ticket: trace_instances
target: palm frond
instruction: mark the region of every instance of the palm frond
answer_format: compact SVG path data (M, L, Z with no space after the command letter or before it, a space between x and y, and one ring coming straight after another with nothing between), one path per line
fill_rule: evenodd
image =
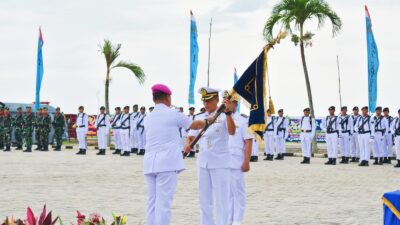
M110 40L106 39L105 39L103 44L101 46L100 44L100 49L105 58L107 66L107 68L110 68L116 59L119 57L120 53L121 44L119 44L113 45Z
M125 68L130 70L135 76L138 80L140 84L143 84L145 81L145 74L141 67L134 63L132 63L125 61L120 61L119 63L111 67L111 69L116 68Z

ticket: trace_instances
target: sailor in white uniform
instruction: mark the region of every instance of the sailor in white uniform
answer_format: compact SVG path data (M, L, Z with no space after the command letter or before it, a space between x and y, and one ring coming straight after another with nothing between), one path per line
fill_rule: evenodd
M74 126L76 128L76 132L79 146L79 152L78 152L75 154L81 155L85 155L86 153L87 144L86 141L86 136L88 132L88 117L84 112L84 108L85 107L81 106L77 109L79 109L79 112L77 116L76 122Z
M375 127L371 117L368 114L368 108L369 107L366 106L362 107L362 116L358 118L357 123L356 121L355 129L358 134L358 138L360 147L360 158L361 162L360 162L359 166L369 166L371 147L374 144Z
M146 153L144 156L144 173L146 181L147 191L147 211L146 216L148 225L169 225L171 220L171 207L176 188L178 174L185 169L180 142L179 128L187 129L191 128L198 129L202 127L205 123L204 121L198 121L197 126L193 126L196 122L191 120L185 115L179 112L175 109L171 108L171 90L166 86L161 84L157 84L152 87L153 99L155 106L153 112L148 115L144 121L146 140Z
M373 149L374 149L373 153L374 161L373 165L383 165L384 150L385 144L384 144L386 133L387 133L389 129L387 121L382 114L382 107L378 106L375 111L376 115L372 118L372 122L374 125L374 133L375 131L374 140L374 144Z
M105 112L105 107L101 105L100 110L100 114L97 115L95 123L96 128L97 132L98 144L99 152L95 155L105 155L106 150L108 143L109 130L111 126L110 122L110 118Z
M255 139L257 138L253 138L252 147L252 153L251 155L250 162L258 162L259 150L259 142Z
M130 134L131 122L129 110L129 106L125 106L123 109L124 111L121 117L121 122L120 133L122 148L121 156L130 156L130 151L131 153L130 146Z
M278 117L276 117L275 122L275 126L274 124L275 129L274 134L275 132L275 140L277 155L276 160L284 160L284 158L286 151L286 140L288 137L289 120L284 116L284 112L283 109L279 109L278 112Z
M115 114L111 123L111 125L113 132L114 139L115 151L114 150L113 154L121 154L122 147L121 140L120 132L121 126L121 118L122 116L120 107L116 107L115 110Z
M342 159L340 162L342 164L348 164L349 162L350 156L351 138L353 134L353 129L354 131L353 124L354 124L353 119L350 115L347 114L347 106L343 106L341 109L341 115L338 117L340 126L339 137L339 143L341 151L341 155Z
M138 143L138 150L139 148L137 155L145 155L146 136L145 135L145 128L143 123L145 119L146 115L146 109L143 105L140 109L140 113L138 117L137 116L136 124Z
M189 114L188 116L192 121L195 120L197 115L195 113L195 107L190 107L189 110ZM193 149L188 155L187 157L190 158L194 158L195 156L196 151ZM184 138L185 142L184 142L185 144L188 134L189 130L186 130L185 132L185 136Z
M312 142L315 136L316 130L316 124L315 119L310 116L310 108L307 108L303 110L304 115L301 119L299 124L300 132L301 132L300 137L302 152L303 156L303 160L300 164L310 164L311 152L312 146Z
M246 197L244 173L250 171L250 165L249 163L251 155L252 149L252 143L253 135L247 131L248 127L248 119L235 110L237 110L237 104L239 100L239 96L236 94L234 94L231 99L233 104L231 109L233 113L233 118L236 126L236 130L235 134L229 136L229 147L231 155L231 186L230 205L230 209L229 224L236 225L241 225L244 218L244 214L246 205Z
M267 122L264 135L264 141L266 158L263 160L273 161L274 153L274 148L275 128L275 117L273 116L271 116L271 112L270 109L268 109L266 115L267 113L266 121L267 119Z
M392 134L394 134L395 140L396 154L397 164L393 167L397 168L400 168L400 108L398 111L398 117L393 121L391 129Z
M133 125L136 124L137 124L137 120L140 114L138 110L138 105L136 104L134 105L133 106L133 111L130 118L131 120L130 124L132 124L131 128L130 129L130 141L131 153L136 154L138 153L138 145L139 139L138 141L139 135L139 134L137 131L136 126Z
M353 113L352 117L353 123L353 129L351 139L351 155L350 153L352 160L351 158L351 162L356 162L358 163L360 159L360 149L358 137L358 133L355 128L356 123L360 116L362 115L359 115L359 109L356 105L354 108L353 106Z
M326 118L322 120L321 128L326 132L326 138L327 148L328 158L328 162L325 163L325 165L336 165L336 161L338 153L338 141L340 128L339 121L338 117L335 114L335 108L336 107L332 106L327 110L329 110L329 114Z
M198 158L198 165L200 208L200 225L227 225L229 222L229 208L230 186L230 155L228 143L229 135L234 135L236 129L234 121L232 117L232 113L230 110L232 102L225 100L226 109L207 130L203 135L199 141L200 151ZM201 88L200 92L202 96L202 100L206 110L206 113L199 115L197 119L207 121L212 120L217 110L219 101L218 90L211 88ZM199 132L198 130L190 130L187 144L184 151L188 153L191 149L188 143L192 142ZM214 209L216 212L216 223L214 223ZM215 208L213 207L214 197L216 204Z
M391 130L392 125L394 121L394 118L388 114L390 113L389 108L385 107L383 110L384 117L387 121L388 129L389 127L388 132L386 132L384 143L384 156L383 163L391 164L391 162L393 155L393 146L394 136Z

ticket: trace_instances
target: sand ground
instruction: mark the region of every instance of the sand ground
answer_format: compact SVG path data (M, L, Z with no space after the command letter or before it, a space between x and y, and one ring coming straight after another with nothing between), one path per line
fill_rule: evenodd
M37 214L44 203L68 224L75 221L76 210L80 209L83 213L98 212L110 221L111 212L126 214L129 224L145 224L145 211L146 199L144 177L142 173L142 156L121 157L109 154L105 156L96 156L94 149L85 156L76 156L73 150L64 150L60 152L42 152L24 153L20 151L0 152L0 218L13 214L17 217L25 217L26 206L31 206ZM283 161L267 162L262 160L251 164L251 171L246 175L248 202L244 224L250 225L263 224L358 224L369 225L382 224L382 206L381 197L384 192L400 189L400 170L388 165L362 168L355 164L331 166L324 166L325 159L313 157L311 165L299 165L299 157L288 157ZM179 177L178 186L173 205L172 216L172 224L181 225L199 224L199 210L195 159L186 159L186 169Z

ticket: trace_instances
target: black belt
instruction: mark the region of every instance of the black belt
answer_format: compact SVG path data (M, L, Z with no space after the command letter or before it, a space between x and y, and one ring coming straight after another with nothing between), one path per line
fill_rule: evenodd
M130 129L130 127L121 127L121 129Z
M286 128L279 128L278 131L286 131Z
M80 125L82 126L78 126L79 128L86 127L85 125Z
M350 131L348 130L344 130L346 131L342 131L342 133L350 133Z
M375 132L381 132L382 134L386 131L384 130L375 130Z
M266 131L274 131L274 129L266 129Z
M369 133L370 135L371 131L360 131L357 133L361 134L365 134Z
M328 134L337 133L339 132L336 130L334 131L327 131Z
M313 131L311 130L301 130L301 132L307 133L311 133Z
M106 125L98 125L98 127L106 127Z

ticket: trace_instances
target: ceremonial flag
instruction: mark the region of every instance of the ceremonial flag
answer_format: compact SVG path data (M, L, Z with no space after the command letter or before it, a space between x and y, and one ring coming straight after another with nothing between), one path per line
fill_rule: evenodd
M43 43L44 45L41 29L39 26L39 34L38 45L37 62L37 66L36 85L36 92L35 107L37 111L40 106L40 95L41 85L43 77L44 69L43 64L42 49Z
M234 68L234 83L235 85L238 80L238 77L236 68ZM240 102L236 103L238 104L237 108L237 112L241 113L240 112Z
M375 109L377 100L377 75L379 67L378 49L375 41L372 29L372 24L370 15L367 6L365 6L366 20L366 32L367 42L368 64L368 83L369 105L369 109L372 113Z
M189 105L193 105L195 104L194 91L197 73L198 59L198 55L199 49L197 39L198 34L197 33L197 28L195 19L193 15L192 11L190 11L191 18L190 31L191 29L190 36L190 75L189 94L188 101Z

